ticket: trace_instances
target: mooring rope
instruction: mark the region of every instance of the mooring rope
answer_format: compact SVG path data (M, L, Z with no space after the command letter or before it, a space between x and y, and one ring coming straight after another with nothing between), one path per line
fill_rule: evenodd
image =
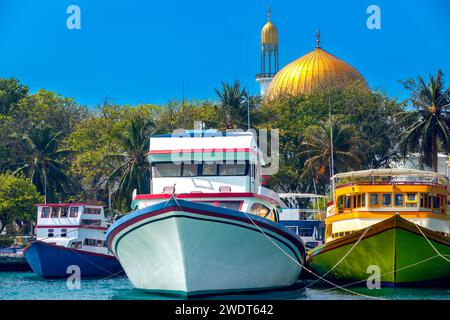
M445 257L437 250L431 242L426 236L421 229L419 225L415 223L415 224L417 228L433 249L438 255L448 262L450 262L450 260Z
M368 226L361 235L358 239L357 242L355 242L351 248L335 265L324 274L323 273L322 277L325 277L341 263L353 250L360 242L365 236L371 227L372 226ZM321 279L318 279L304 287L304 289L309 287L313 285L319 281Z
M404 267L400 268L394 270L380 275L380 277L381 277L406 269L413 267L413 266L421 264L425 262L436 258L440 256L438 255L436 255L425 259L411 264ZM349 283L342 285L344 287L350 286L361 283L367 281L365 280L360 280L358 281L357 281ZM322 291L328 291L334 288L329 288Z
M290 256L287 252L272 240L251 218L246 212L243 212L252 223L252 224L256 226L263 235L273 244L279 249L289 258L295 263L303 269L312 274L318 278L331 285L342 290L350 293L356 295L372 299L382 300L386 300L385 299L371 296L359 293L340 286L332 282L327 279L320 276L304 266L295 259Z

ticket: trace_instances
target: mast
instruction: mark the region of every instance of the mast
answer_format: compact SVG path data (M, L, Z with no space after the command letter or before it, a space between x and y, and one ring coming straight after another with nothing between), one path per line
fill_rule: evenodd
M330 129L330 172L331 192L332 200L334 203L334 178L333 180L334 174L334 156L333 135L333 128L334 124L332 114L331 105L330 94L330 90L329 92L328 99L329 105L329 109ZM319 36L320 38L320 32L319 34L318 38Z

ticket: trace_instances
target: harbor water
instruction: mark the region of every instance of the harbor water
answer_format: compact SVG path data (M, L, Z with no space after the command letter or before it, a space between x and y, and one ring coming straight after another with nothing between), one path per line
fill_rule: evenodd
M79 289L69 289L65 279L49 280L40 277L31 272L0 272L0 300L7 300L124 300L137 299L141 300L170 299L181 299L181 297L157 295L144 292L134 289L126 276L100 279L87 279L81 280ZM417 299L450 300L450 288L385 288L369 290L365 287L349 287L348 291L319 285L310 280L298 282L295 286L284 290L277 290L254 293L244 293L219 296L205 296L197 299L225 299L260 300L271 299L294 300L340 300L369 299L373 298L393 300L402 299Z

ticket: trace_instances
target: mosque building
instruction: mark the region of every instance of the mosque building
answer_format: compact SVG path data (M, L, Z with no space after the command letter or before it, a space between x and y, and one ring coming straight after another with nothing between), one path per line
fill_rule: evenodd
M260 85L260 92L262 96L274 97L285 94L292 95L311 94L319 90L323 90L332 86L345 86L358 81L364 86L367 86L367 82L359 72L349 64L342 60L334 56L321 48L320 39L320 31L316 32L316 45L315 49L288 64L279 71L278 30L271 20L271 13L269 8L268 15L268 21L261 30L261 72L256 76L256 80Z

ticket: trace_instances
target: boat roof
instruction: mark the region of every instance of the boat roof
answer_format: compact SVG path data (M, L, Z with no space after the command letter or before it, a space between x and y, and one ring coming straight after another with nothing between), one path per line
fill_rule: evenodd
M340 173L333 176L332 179L336 179L350 177L376 177L397 176L410 176L421 177L436 178L440 178L449 179L446 175L434 172L412 169L404 169L375 169L356 171L348 172L344 173Z
M150 162L185 161L191 162L194 161L217 161L250 160L264 165L264 158L252 132L222 132L215 130L188 130L173 133L168 135L156 135L150 137L150 143L148 155Z
M176 133L164 134L154 135L150 138L170 138L179 137L177 138L184 137L213 137L236 136L253 136L252 132L236 131L232 130L228 131L220 131L216 129L209 129L205 130L187 130L177 131Z
M37 207L45 206L46 207L62 207L79 206L90 206L94 207L103 208L103 207L104 206L100 205L85 203L49 203L45 204L36 204Z

